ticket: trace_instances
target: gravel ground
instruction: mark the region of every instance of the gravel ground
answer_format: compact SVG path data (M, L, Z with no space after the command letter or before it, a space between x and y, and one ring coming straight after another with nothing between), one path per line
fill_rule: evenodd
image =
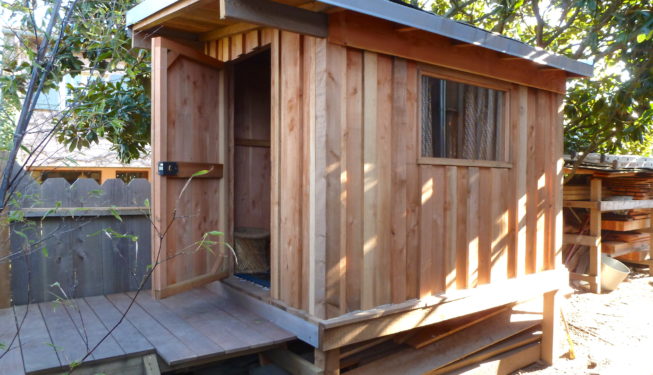
M581 288L576 289L574 294L562 303L562 308L569 325L569 333L574 345L576 358L572 360L568 358L569 345L564 330L560 336L565 354L554 366L548 367L538 363L514 373L518 375L550 375L555 374L572 375L653 375L653 370L648 357L653 349L653 277L648 277L648 269L636 270L631 267L632 271L628 278L613 292L599 295L586 292Z

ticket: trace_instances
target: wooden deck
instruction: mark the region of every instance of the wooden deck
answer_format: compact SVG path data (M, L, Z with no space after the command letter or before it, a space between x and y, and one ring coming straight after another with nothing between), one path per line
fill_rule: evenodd
M155 353L164 369L172 369L188 367L239 355L265 350L294 339L293 335L233 301L227 295L221 294L215 284L157 301L152 298L149 292L142 292L121 324L92 354L84 363L85 366L114 362ZM8 346L15 335L16 328L24 317L20 333L8 352L0 360L0 373L5 375L59 372L66 370L71 362L80 360L119 320L129 304L133 292L71 300L63 304L43 303L0 310L0 343Z

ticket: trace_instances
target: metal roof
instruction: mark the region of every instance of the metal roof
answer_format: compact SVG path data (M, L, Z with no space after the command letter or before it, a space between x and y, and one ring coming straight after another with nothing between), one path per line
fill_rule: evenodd
M422 30L474 45L531 61L582 76L591 76L593 72L593 66L564 56L548 52L540 48L534 47L513 39L431 13L400 4L387 0L318 0L323 3L390 21L406 26ZM132 25L178 1L172 0L146 0L127 12L127 24Z

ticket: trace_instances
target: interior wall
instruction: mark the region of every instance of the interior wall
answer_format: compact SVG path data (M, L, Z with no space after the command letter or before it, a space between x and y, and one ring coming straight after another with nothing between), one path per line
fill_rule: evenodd
M246 227L270 229L270 126L270 54L269 50L259 53L236 64L234 68L234 209L234 221L236 227Z

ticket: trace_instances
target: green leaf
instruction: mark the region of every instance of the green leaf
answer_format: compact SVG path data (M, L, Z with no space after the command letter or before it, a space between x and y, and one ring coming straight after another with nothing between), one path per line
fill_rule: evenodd
M149 199L146 198L144 202L144 206L148 209L150 209L150 203Z
M121 222L123 222L123 220L116 209L115 206L112 206L110 209L111 214L118 220Z
M207 174L209 173L209 170L201 170L192 174L192 177L195 177Z
M224 236L224 233L223 232L214 230L215 231L211 231L207 232L207 235L216 236Z
M41 249L41 251L43 255L43 256L47 258L49 255L48 251L46 246L43 246Z
M641 34L638 34L636 39L638 43L642 43L646 41L648 39L648 35L644 33L639 33Z

